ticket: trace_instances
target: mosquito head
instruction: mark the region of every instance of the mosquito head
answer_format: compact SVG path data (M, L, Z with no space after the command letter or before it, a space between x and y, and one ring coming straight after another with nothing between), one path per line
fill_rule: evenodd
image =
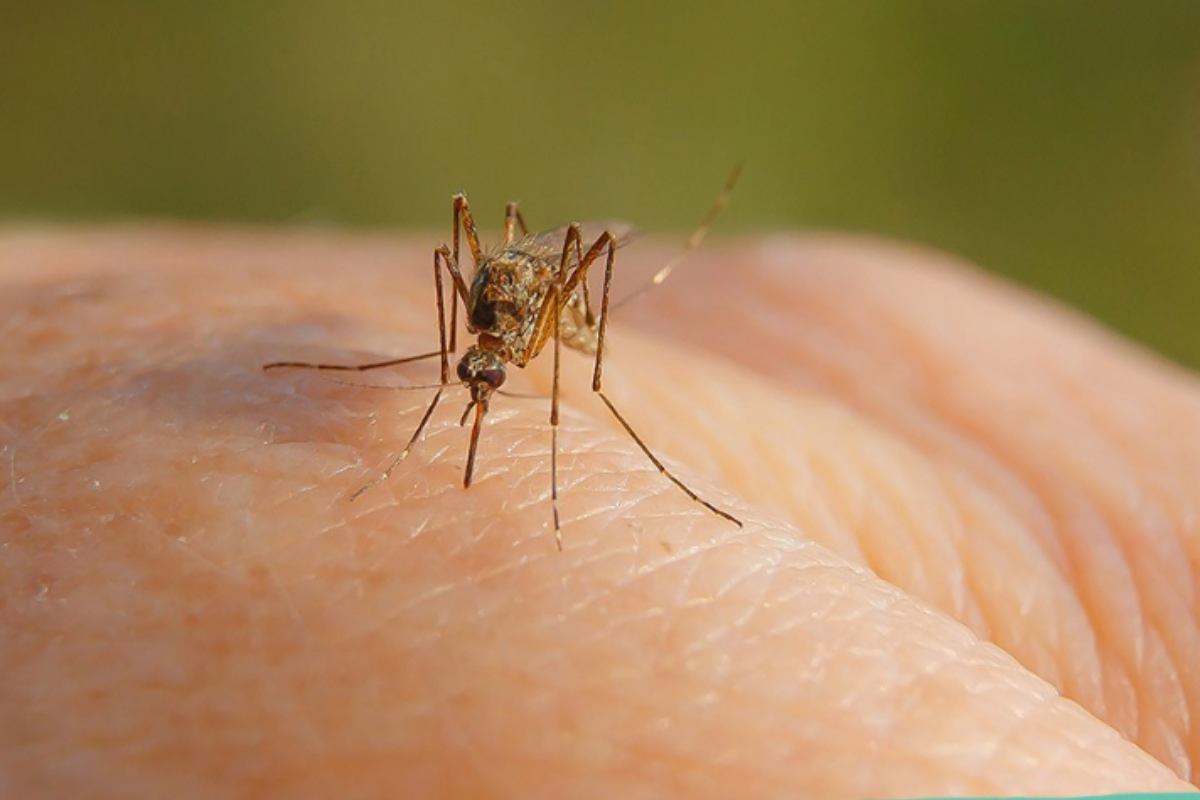
M464 354L457 366L457 377L470 389L473 402L485 404L488 396L505 382L506 372L504 363L496 353L482 349L477 346L471 346Z

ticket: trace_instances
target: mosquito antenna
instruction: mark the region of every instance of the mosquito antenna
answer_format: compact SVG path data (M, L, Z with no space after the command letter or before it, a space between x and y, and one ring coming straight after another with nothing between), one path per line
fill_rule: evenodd
M666 281L674 269L680 265L702 242L720 214L728 204L730 197L743 169L744 164L738 164L732 169L714 202L699 224L686 241L683 250L665 265L645 284L613 305L613 310L620 308Z

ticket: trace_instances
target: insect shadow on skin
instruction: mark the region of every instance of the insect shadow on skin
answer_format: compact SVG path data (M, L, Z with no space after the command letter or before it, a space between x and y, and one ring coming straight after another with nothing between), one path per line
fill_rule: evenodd
M741 520L709 503L674 475L654 454L602 390L602 373L615 253L633 235L630 226L616 223L577 223L531 235L516 202L506 205L503 240L495 250L484 252L466 196L454 195L452 245L441 244L432 254L440 349L418 355L354 365L285 361L264 364L263 370L293 368L360 373L440 357L440 383L430 385L374 387L411 390L437 390L406 445L379 475L350 495L351 502L389 477L418 442L450 382L449 356L456 351L458 305L463 304L467 330L478 338L460 357L454 374L471 395L459 425L474 414L463 486L471 486L481 425L493 394L503 395L508 363L523 368L553 339L553 377L550 414L551 436L551 502L556 543L562 550L562 536L558 505L557 467L561 346L566 346L594 357L592 389L659 471L694 501L741 528ZM613 310L661 284L692 250L698 247L728 201L741 171L740 165L733 169L713 204L680 253L652 276L651 280L614 305ZM599 317L594 313L587 281L588 271L604 255L606 261ZM460 232L465 235L475 269L469 284L460 269ZM447 330L444 272L451 278L450 318ZM585 252L583 247L585 230L601 229Z

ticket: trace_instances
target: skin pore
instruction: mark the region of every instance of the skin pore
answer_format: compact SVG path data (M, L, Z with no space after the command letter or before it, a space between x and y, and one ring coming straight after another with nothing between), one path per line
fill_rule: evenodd
M591 360L564 351L559 480L565 551L556 551L549 510L548 402L495 396L483 427L473 487L460 488L468 431L457 424L467 393L450 389L422 441L386 482L348 502L408 441L431 392L372 389L302 372L262 373L261 364L282 359L355 362L429 351L437 340L429 266L434 238L133 227L92 231L8 230L0 242L0 630L0 793L21 797L774 796L856 797L1187 790L1200 754L1200 583L1200 383L1070 312L932 252L856 239L770 238L699 252L664 286L613 315L604 389L650 446L705 498L738 513L743 530L709 514L660 476L590 391ZM615 294L631 292L674 251L649 241L620 252ZM545 394L550 380L548 352L526 370L509 369L505 390ZM396 385L437 380L434 359L369 379Z

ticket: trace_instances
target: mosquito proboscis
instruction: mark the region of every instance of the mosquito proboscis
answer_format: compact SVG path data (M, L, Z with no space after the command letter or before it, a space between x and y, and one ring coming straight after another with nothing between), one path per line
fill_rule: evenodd
M459 424L473 416L463 487L471 485L482 422L493 394L509 394L500 388L507 378L506 365L524 368L553 339L553 380L550 401L551 451L551 506L557 547L562 550L562 534L558 506L557 467L561 346L594 356L592 389L660 473L708 511L740 527L741 520L705 500L678 478L651 450L603 390L602 375L609 312L661 284L694 248L700 245L730 197L741 170L740 165L731 172L713 204L679 254L656 272L646 284L610 307L610 295L616 250L630 240L631 228L613 223L577 223L531 235L516 202L506 206L502 244L492 252L483 251L467 198L461 193L453 197L453 231L450 245L442 244L433 251L433 267L440 349L418 355L354 365L283 361L264 364L264 371L286 367L326 371L357 372L388 368L439 356L441 382L424 386L377 386L373 388L437 390L404 448L375 478L351 493L350 501L388 479L418 443L445 391L457 384L450 380L450 353L455 353L458 306L463 305L467 330L478 339L464 351L456 366L457 383L469 389L470 397ZM594 313L587 283L588 271L603 255L605 267L599 317ZM460 269L460 232L465 236L475 270L469 283ZM451 281L449 325L446 312L444 273ZM602 229L585 251L584 229Z

